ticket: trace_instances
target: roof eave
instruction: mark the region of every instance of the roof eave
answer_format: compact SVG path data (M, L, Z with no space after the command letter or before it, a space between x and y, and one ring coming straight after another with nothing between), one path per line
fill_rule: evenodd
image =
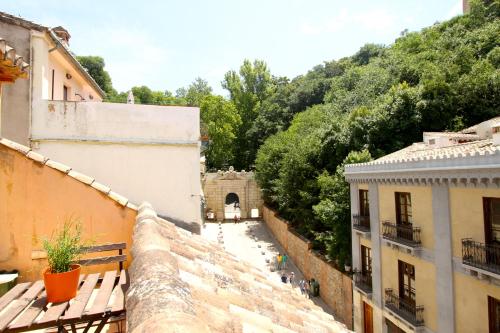
M91 76L71 53L62 43L52 30L49 30L49 34L52 39L57 45L58 49L62 49L63 54L71 61L82 75L91 85L99 94L101 98L105 98L106 94L99 86Z

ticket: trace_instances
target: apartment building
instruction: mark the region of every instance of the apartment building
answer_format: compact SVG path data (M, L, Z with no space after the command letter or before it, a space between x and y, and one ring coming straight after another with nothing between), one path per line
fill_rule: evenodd
M348 165L345 169L345 176L350 185L352 224L352 248L353 266L356 271L353 281L354 327L356 332L500 332L500 116L459 132L423 133L423 141L371 162Z

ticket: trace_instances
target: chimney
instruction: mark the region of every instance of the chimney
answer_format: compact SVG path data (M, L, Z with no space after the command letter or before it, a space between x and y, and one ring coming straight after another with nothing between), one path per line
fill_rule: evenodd
M449 146L455 144L452 139L443 134L445 134L446 133L424 132L423 135L423 139L424 143L432 148L439 148Z
M59 27L52 28L52 30L57 36L60 39L64 46L69 47L69 40L71 37L69 33L66 29L61 26L57 26Z
M463 0L462 2L463 14L465 14L469 12L470 11L470 7L469 0Z
M500 145L500 122L497 122L492 125L492 143L497 146Z

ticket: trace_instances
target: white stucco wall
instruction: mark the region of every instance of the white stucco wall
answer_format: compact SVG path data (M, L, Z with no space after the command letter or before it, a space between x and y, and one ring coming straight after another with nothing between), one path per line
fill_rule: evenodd
M160 214L189 223L193 222L200 223L201 218L200 207L199 132L199 108L194 108L82 102L66 102L42 101L33 112L32 141L40 153L70 166L76 170L96 178L96 180L109 186L115 191L129 198L130 202L139 203L146 200L152 204Z
M199 139L199 109L194 107L156 106L113 103L45 101L40 101L33 113L32 139L39 139L54 138L84 140L111 140L119 142L128 141L150 143L185 143L189 144L198 143ZM199 155L197 163L199 167Z

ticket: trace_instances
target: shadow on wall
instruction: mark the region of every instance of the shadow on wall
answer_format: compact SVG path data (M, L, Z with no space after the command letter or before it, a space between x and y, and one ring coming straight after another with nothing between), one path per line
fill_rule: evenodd
M316 279L320 285L320 297L334 312L335 317L342 322L350 329L352 329L353 318L352 307L353 302L352 281L351 277L338 270L322 255L316 251L312 251L312 243L302 236L298 234L290 227L289 223L278 216L276 212L265 206L264 205L263 216L264 221L282 247L303 274L306 279Z

